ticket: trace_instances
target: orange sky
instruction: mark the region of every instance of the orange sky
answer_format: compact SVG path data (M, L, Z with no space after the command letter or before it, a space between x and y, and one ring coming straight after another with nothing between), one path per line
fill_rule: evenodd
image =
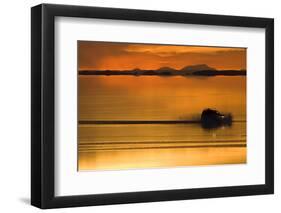
M157 69L164 66L180 69L185 66L197 64L206 64L211 67L218 69L233 69L237 70L242 69L246 69L246 48L240 48L211 47L195 46L164 45L146 44L124 43L110 42L78 41L78 64L79 70L83 70L87 69L91 70L126 70L138 68L141 69Z

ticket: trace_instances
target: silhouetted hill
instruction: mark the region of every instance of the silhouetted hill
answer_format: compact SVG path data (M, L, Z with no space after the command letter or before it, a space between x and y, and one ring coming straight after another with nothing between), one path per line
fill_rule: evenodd
M209 65L203 64L197 64L199 65L195 65L187 66L183 67L180 71L184 72L186 74L191 74L196 71L209 70L215 70L214 68L207 66Z
M158 71L178 71L176 69L169 67L162 67L158 69L156 70Z

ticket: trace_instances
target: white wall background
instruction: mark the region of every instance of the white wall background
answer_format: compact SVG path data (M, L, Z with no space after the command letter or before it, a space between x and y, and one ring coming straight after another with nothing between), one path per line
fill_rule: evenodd
M29 205L30 189L30 7L43 2L35 0L23 1L10 0L1 2L0 13L0 65L1 69L0 80L0 93L1 97L0 114L0 166L1 170L0 177L0 212L39 212L40 210ZM75 4L94 6L117 7L140 9L163 10L186 12L218 14L251 16L270 17L275 18L275 131L275 195L211 199L135 204L118 205L49 210L53 212L125 212L214 212L218 213L223 212L279 212L281 208L281 147L280 143L281 137L281 94L281 75L279 71L281 65L278 59L281 54L280 38L281 34L281 24L280 1L276 0L253 1L237 0L233 1L217 0L206 1L200 0L174 0L170 1L158 0L151 1L139 0L125 0L121 1L107 0L55 0L51 1L45 0L44 3Z

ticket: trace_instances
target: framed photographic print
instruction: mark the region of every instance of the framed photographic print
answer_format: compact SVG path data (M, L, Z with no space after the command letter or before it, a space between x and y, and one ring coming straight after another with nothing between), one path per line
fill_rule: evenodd
M161 201L267 194L272 194L274 190L274 154L273 150L274 128L274 20L269 18L244 17L110 8L43 4L31 8L32 91L31 190L31 204L41 208L51 208L98 205Z

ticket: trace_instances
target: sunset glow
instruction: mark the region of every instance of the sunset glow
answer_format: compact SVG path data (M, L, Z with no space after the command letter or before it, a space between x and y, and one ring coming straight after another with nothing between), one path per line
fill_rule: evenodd
M194 46L150 44L86 41L78 41L78 164L78 171L142 169L153 168L170 168L188 166L242 164L247 163L247 104L246 93L247 85L246 56L247 48Z
M109 42L78 41L79 70L103 70L107 69L112 70L128 70L137 68L142 69L157 69L161 67L170 67L176 69L180 69L186 66L197 64L205 64L216 69L233 69L235 70L246 69L246 48L218 47L194 46L165 45L147 44L140 44Z

